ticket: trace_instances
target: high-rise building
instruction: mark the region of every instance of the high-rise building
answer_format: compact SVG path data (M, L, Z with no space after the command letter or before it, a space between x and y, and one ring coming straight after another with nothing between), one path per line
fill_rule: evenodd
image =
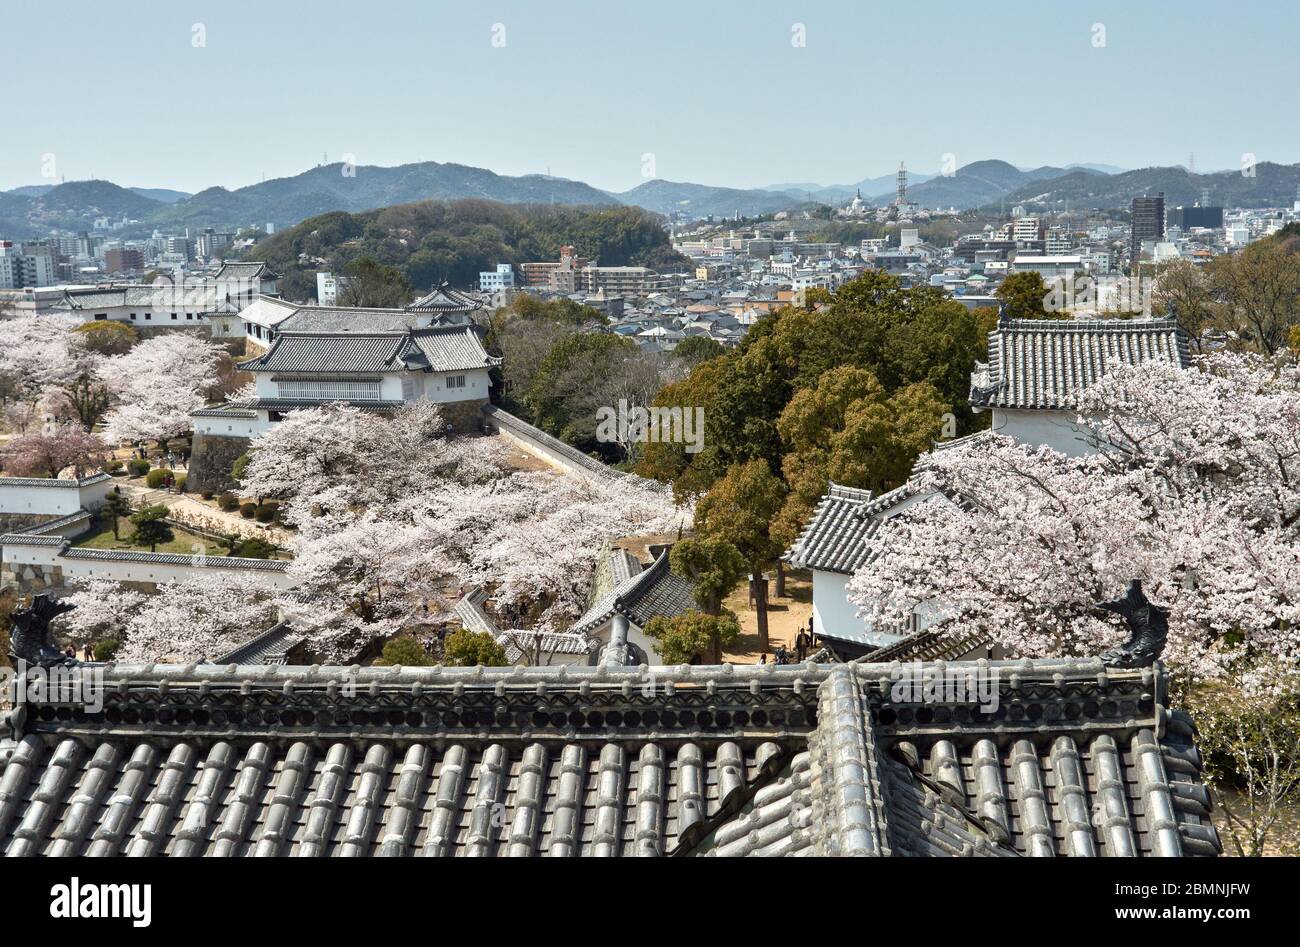
M1221 229L1224 225L1224 209L1220 207L1213 207L1204 204L1194 207L1179 207L1172 209L1169 213L1170 224L1185 231L1194 228Z
M1132 198L1131 209L1130 266L1135 270L1141 256L1142 244L1147 241L1160 242L1165 234L1165 218L1164 195L1161 191L1156 196L1138 197Z
M115 248L105 251L105 267L108 273L123 273L143 270L145 265L144 255L138 248Z
M0 289L36 288L54 285L57 281L57 258L51 245L36 244L26 248L19 247L9 241L0 241Z

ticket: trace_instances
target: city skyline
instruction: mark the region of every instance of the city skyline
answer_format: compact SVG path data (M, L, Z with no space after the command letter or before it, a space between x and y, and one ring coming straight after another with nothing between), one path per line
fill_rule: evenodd
M1199 79L1194 95L1178 95L1174 66L1215 67L1248 60L1251 87L1282 88L1294 10L1273 2L1252 7L1284 28L1260 31L1254 18L1238 17L1206 31L1193 3L1176 21L1154 7L1134 10L1103 2L1068 16L1027 4L1002 5L997 16L944 3L922 38L914 15L899 7L858 8L844 3L674 5L611 9L583 2L542 9L507 3L482 13L446 4L389 3L366 8L334 3L314 5L309 14L242 3L141 4L142 16L72 3L73 15L55 20L36 2L13 3L6 25L33 41L15 46L9 63L21 93L61 106L32 111L0 150L0 189L94 178L129 186L197 191L214 185L231 189L300 173L327 158L385 167L426 160L483 167L504 175L548 173L619 193L652 178L743 188L804 183L840 185L891 173L901 160L919 174L996 157L1023 168L1093 162L1129 168L1194 164L1197 171L1235 169L1247 156L1285 164L1300 161L1300 132L1277 119L1274 98L1225 81ZM91 107L103 89L137 109ZM48 68L55 47L62 67Z

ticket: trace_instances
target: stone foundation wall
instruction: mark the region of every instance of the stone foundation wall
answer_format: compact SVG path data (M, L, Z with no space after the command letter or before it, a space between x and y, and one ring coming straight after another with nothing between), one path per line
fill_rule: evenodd
M55 515L22 513L0 513L0 534L18 532L57 518Z
M57 565L26 564L5 562L0 569L0 590L14 590L20 595L37 594L42 592L64 590L64 578L62 568Z
M481 408L489 402L487 398L475 400L445 403L438 405L443 417L447 423L451 424L457 433L480 433L483 422Z
M231 475L231 469L238 458L248 451L251 442L250 438L197 433L194 436L186 486L187 490L194 493L217 492L233 488L235 483Z

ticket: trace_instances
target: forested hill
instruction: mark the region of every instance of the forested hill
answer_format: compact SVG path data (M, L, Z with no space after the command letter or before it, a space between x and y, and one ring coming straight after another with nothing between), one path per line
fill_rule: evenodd
M308 299L315 295L315 271L341 271L346 264L364 256L401 269L412 287L429 288L445 280L458 287L475 285L480 271L494 269L497 264L558 260L561 246L574 245L579 255L606 265L638 265L661 269L684 269L689 263L672 249L667 233L657 216L635 207L579 207L503 204L478 199L411 203L361 213L333 212L310 218L292 228L262 239L242 256L266 261L282 276L281 292L290 299Z

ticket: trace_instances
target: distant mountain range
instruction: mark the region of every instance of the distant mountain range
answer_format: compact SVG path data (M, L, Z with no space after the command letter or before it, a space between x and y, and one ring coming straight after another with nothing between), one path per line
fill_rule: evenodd
M1111 175L1080 171L1027 182L994 200L1008 207L1019 203L1036 210L1061 210L1068 208L1126 208L1133 197L1164 193L1167 207L1188 206L1200 200L1202 188L1208 188L1212 206L1241 207L1290 207L1296 199L1300 182L1300 164L1284 165L1265 162L1255 165L1251 175L1238 171L1222 171L1197 175L1182 167L1156 167L1133 170Z
M0 193L0 238L25 240L41 236L53 229L88 230L99 217L139 220L124 236L207 227L234 229L273 223L280 229L327 211L359 211L424 200L478 198L510 204L631 205L662 214L680 212L692 217L766 214L814 203L841 205L859 191L872 203L885 204L895 197L893 174L844 185L782 184L749 190L653 179L622 193L603 191L582 182L542 175L507 176L465 165L422 162L394 167L322 165L299 174L231 190L215 186L195 194L160 188L125 188L100 179L23 187ZM1230 206L1291 206L1300 184L1300 165L1259 164L1252 178L1233 171L1196 175L1180 167L1127 170L1096 164L1021 169L999 159L969 163L947 177L909 173L909 198L931 208L1007 210L1017 202L1047 210L1070 208L1126 208L1132 197L1164 190L1170 206L1198 201L1202 187L1210 188L1212 201Z

